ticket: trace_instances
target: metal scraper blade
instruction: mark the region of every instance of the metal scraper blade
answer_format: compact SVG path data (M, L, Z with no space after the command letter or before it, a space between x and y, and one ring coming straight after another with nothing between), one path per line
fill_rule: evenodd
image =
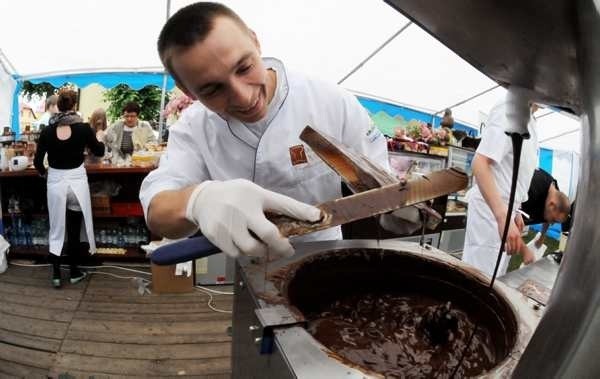
M316 223L312 223L296 220L286 216L269 214L268 218L278 227L282 235L287 237L302 235L325 229L391 211L455 192L459 191L467 187L468 177L461 169L451 168L434 172L406 183L397 183L370 190L346 197L333 200L316 206L321 209L323 215L322 220Z

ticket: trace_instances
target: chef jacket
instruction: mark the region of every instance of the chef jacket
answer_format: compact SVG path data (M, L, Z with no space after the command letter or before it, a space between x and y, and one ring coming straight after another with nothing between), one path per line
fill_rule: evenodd
M501 242L495 217L485 201L475 180L474 185L467 194L468 207L466 233L462 260L474 266L488 275L492 276ZM508 205L513 169L513 151L511 138L504 133L508 123L506 116L506 107L503 101L494 107L490 113L477 153L492 159L491 170L498 190L503 201ZM515 215L514 210L519 209L521 203L526 201L529 187L534 171L538 164L539 148L535 121L531 119L527 126L531 138L524 140L521 155L512 219ZM505 273L510 259L507 254L503 253L498 276Z
M262 134L258 135L241 122L234 119L226 119L196 102L185 110L178 121L170 127L166 153L157 169L151 172L142 183L140 197L146 217L151 199L161 191L179 189L208 180L228 180L240 178L249 180L266 189L283 194L311 205L341 197L340 177L319 158L314 151L299 139L300 132L308 125L331 136L389 170L388 158L385 138L373 123L367 113L354 96L335 85L286 70L283 64L276 59L265 58L265 66L276 71L278 83L276 91L286 91L274 94L274 99L283 99L279 102L271 101L266 119L268 123ZM300 237L296 241L335 239L341 238L341 228L337 227Z

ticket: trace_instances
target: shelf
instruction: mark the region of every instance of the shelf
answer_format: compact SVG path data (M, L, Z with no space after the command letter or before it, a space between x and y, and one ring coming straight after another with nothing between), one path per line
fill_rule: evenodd
M126 247L127 252L123 255L101 254L96 254L86 257L86 260L102 262L106 260L115 261L140 262L148 262L149 258L146 257L146 253L138 247ZM49 253L48 250L48 246L34 246L17 245L9 247L8 259L45 259Z

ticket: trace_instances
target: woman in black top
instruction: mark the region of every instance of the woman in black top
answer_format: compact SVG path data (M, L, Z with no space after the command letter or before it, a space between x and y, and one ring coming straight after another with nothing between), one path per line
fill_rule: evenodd
M50 224L49 239L49 259L53 265L53 287L61 287L60 258L63 248L66 228L67 242L66 251L69 258L71 283L76 283L85 278L86 274L77 268L80 258L79 244L81 223L83 218L91 253L95 252L90 194L85 169L83 165L85 148L95 155L100 156L104 155L104 144L98 141L94 132L88 123L83 123L81 117L74 111L77 101L77 92L67 89L60 92L58 102L59 112L50 119L49 126L43 130L40 136L34 160L34 164L40 175L47 176L47 195ZM47 171L43 162L47 152L49 167Z

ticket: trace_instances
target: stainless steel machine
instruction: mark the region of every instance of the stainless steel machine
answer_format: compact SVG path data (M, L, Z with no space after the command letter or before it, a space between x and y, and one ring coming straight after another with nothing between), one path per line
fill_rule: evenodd
M595 0L557 0L495 1L459 0L453 1L385 0L392 6L414 21L475 67L504 86L518 86L529 90L540 102L560 107L580 116L582 121L582 164L577 196L579 206L575 215L571 236L548 307L513 375L518 378L583 377L598 377L600 373L600 361L595 357L600 345L600 256L595 250L600 246L600 209L597 198L600 188L600 136L600 3Z
M480 373L490 378L510 375L541 316L541 311L517 291L497 282L491 292L487 286L488 279L476 270L436 249L402 241L344 240L299 244L293 257L272 262L265 266L261 261L246 257L238 259L236 267L235 297L233 313L233 378L374 378L383 376L366 367L354 364L333 348L316 339L310 332L311 308L357 291L365 291L384 286L387 291L404 291L409 288L418 296L423 296L430 291L457 304L461 303L460 297L465 295L463 305L486 325L490 323L494 348L494 366Z

